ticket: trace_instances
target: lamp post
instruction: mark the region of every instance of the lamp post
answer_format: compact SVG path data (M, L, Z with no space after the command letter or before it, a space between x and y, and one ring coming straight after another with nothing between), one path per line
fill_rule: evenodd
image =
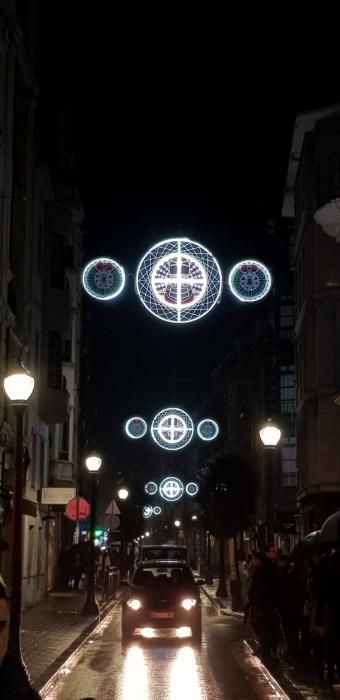
M121 532L120 555L120 580L121 582L126 572L125 562L126 558L124 535L124 515L122 512L123 506L120 510L120 526ZM124 485L119 487L117 491L117 495L119 499L122 504L128 499L129 495L129 490Z
M95 512L96 508L96 487L97 475L101 467L102 461L100 457L94 453L87 457L85 461L86 467L91 476L91 500L90 523L90 543L88 574L87 589L87 597L82 611L84 615L92 615L97 616L99 613L99 607L95 595L95 557L94 536L95 522L96 516Z
M259 433L260 439L265 448L265 497L266 501L265 505L266 521L266 538L268 543L272 538L273 514L273 473L275 466L275 450L281 438L281 430L271 421L273 420L269 418L260 430Z
M14 410L16 418L15 478L14 485L13 522L12 562L11 579L11 591L9 633L8 651L6 661L13 668L18 684L18 690L29 689L30 685L27 669L22 657L20 636L22 613L22 507L23 485L23 420L28 401L34 389L34 378L23 366L19 366L4 378L4 390Z

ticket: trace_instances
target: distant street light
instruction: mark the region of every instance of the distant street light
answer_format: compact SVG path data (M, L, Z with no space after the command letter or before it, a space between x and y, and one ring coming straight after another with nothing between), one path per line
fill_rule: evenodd
M125 501L128 497L129 496L129 492L127 488L123 487L121 487L118 491L118 497L121 501Z
M95 552L94 539L96 500L96 476L101 468L102 460L97 454L93 453L86 458L85 463L87 469L91 476L91 500L90 523L90 550L88 571L87 592L87 597L82 612L86 615L93 615L97 616L99 613L99 608L95 594Z
M176 528L180 527L181 523L180 520L175 520L174 523L175 527L178 527Z
M13 518L12 566L11 575L11 594L8 649L6 663L12 667L10 675L17 680L18 685L16 690L24 695L24 691L32 691L26 666L23 660L21 649L22 593L22 508L23 486L23 420L28 401L33 391L35 382L33 377L21 364L4 378L4 390L10 402L14 409L16 420L15 476L14 487Z
M274 517L273 508L273 472L275 471L276 463L276 448L281 438L281 429L274 424L269 418L261 429L260 428L259 434L261 441L265 447L264 466L265 477L264 481L265 485L265 506L266 514L265 518L266 522L266 539L267 543L271 542L273 535L273 521Z
M146 532L145 535L145 537L149 537L150 536L150 532Z
M194 521L197 521L198 517L198 516L194 514L194 516L193 514L191 519Z

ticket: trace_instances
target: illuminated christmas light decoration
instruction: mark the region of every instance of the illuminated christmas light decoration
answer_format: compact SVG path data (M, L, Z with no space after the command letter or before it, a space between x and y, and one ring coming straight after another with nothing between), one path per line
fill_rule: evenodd
M128 436L133 439L137 439L141 438L146 434L147 430L147 423L143 418L139 417L133 417L128 419L125 425L125 430Z
M143 304L152 314L165 321L175 323L186 323L195 321L209 312L220 298L222 283L222 277L220 268L216 260L210 252L203 246L186 238L173 238L161 242L153 246L144 256L140 262L137 270L136 281L137 292Z
M90 296L98 300L108 301L118 296L124 287L125 283L125 273L124 268L112 259L103 257L91 260L84 268L82 274L82 283L85 290Z
M144 505L143 508L143 512L142 510L143 516L146 520L147 519L151 517L153 513L153 507L150 505Z
M157 516L161 514L162 510L160 506L155 506L153 509L153 514Z
M243 260L235 265L230 272L228 281L231 292L236 298L243 302L255 302L264 298L270 291L272 284L272 278L268 268L262 263L256 260Z
M219 427L215 420L209 419L203 419L198 423L197 427L197 431L198 435L201 439L205 441L209 441L215 439L219 432Z
M193 434L193 422L189 415L183 410L176 408L167 408L158 413L153 420L151 427L151 433L152 437L159 447L169 450L177 450L186 446L192 438Z
M184 493L184 486L182 481L176 477L170 477L163 479L159 487L159 493L163 499L169 502L174 502L180 500Z
M189 482L186 486L185 490L188 496L196 496L199 490L198 484L194 482Z
M150 481L145 484L144 489L145 493L146 493L151 496L156 494L158 489L158 487L156 483L152 481Z

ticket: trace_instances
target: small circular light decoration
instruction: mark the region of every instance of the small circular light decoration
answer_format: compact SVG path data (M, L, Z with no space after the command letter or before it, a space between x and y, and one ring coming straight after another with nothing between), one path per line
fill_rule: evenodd
M146 483L144 487L145 493L146 493L151 496L156 494L158 489L156 482L150 481Z
M143 304L152 314L165 321L175 323L187 323L197 320L209 312L220 298L222 283L222 277L220 267L211 253L203 246L186 238L173 238L154 245L144 256L138 266L136 278L136 285L138 294Z
M177 450L186 446L190 441L193 435L193 423L189 415L183 410L176 408L167 408L158 413L153 420L151 427L151 435L158 446L168 450Z
M176 477L167 477L163 479L159 487L159 493L163 499L169 502L174 502L180 500L184 493L184 486L181 480Z
M161 514L162 510L160 506L155 506L153 509L153 514L157 516Z
M111 258L97 258L89 262L85 267L82 273L82 283L85 290L88 294L98 300L108 301L119 295L125 284L125 272L122 266L112 259Z
M228 281L231 292L242 302L255 302L261 300L269 293L272 285L272 277L267 267L262 263L256 260L245 260L236 264L230 272Z
M128 436L133 439L137 439L141 438L146 434L147 430L147 423L143 418L139 417L133 417L128 419L125 425L125 430Z
M153 507L150 505L144 505L143 508L143 517L146 519L150 518L152 516L153 512Z
M198 495L197 494L199 490L198 484L194 482L189 482L186 486L185 490L186 490L187 495L192 496Z
M219 427L215 420L209 419L204 419L199 422L197 426L197 431L198 435L202 440L206 441L210 441L216 438L219 432Z

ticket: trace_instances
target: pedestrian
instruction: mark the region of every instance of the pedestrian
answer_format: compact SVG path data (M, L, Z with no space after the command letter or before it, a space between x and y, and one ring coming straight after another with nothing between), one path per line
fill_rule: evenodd
M276 564L277 558L277 550L274 544L267 544L264 549L264 557L260 564L256 566L251 586L250 597L250 602L252 614L252 625L259 642L261 659L266 663L271 663L276 660L277 656L278 620L278 577Z

